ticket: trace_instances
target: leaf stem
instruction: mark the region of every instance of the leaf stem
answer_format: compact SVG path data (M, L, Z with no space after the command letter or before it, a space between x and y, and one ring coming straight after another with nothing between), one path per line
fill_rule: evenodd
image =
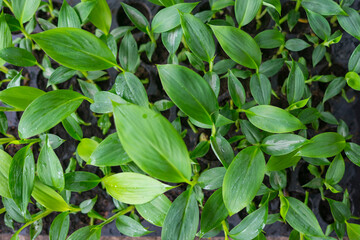
M8 68L4 66L0 66L0 71L6 74L7 74L9 70L8 69Z
M13 11L13 9L11 5L7 0L3 0L3 1L11 11L12 13Z
M44 72L45 72L45 68L39 63L37 61L36 65Z
M222 222L222 225L225 237L225 240L229 240L228 236L229 232L228 228L224 219Z
M6 209L5 208L1 208L0 210L0 214L2 214L6 212Z
M303 0L297 0L296 4L295 11L298 12L301 5L301 1Z
M121 211L120 211L109 218L100 224L95 227L95 228L99 229L115 220L116 218L122 215L126 215L125 214L134 210L134 206L130 206L125 209Z

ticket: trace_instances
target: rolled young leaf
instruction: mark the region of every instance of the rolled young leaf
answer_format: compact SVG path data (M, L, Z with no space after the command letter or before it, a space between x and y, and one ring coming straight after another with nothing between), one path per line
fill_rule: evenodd
M46 131L53 127L63 120L77 109L85 98L84 96L74 91L68 90L55 90L47 93L37 98L27 107L22 116L20 120L18 128L19 134L22 138L28 138Z
M204 61L210 62L214 56L215 52L215 45L213 37L211 32L207 26L198 18L190 14L186 13L181 13L181 24L186 43L192 52Z
M186 146L178 132L174 128L169 121L160 114L146 108L131 104L121 104L113 103L114 107L114 115L117 132L125 150L132 160L145 172L151 176L167 182L188 182L191 176L191 168L189 155Z
M84 71L94 71L107 69L117 65L114 55L105 43L92 34L84 30L75 28L58 28L31 35L32 39L53 59L66 67L73 69Z
M129 204L143 204L148 202L154 199L163 193L175 187L173 187L162 183L148 176L137 173L132 173L129 172L125 173L120 173L105 177L102 181L108 193L113 197L119 201Z
M264 177L265 173L265 159L263 154L259 148L254 146L251 146L241 151L234 159L227 170L224 178L223 187L223 199L226 207L231 215L232 215L240 211L248 205L252 201L260 187Z
M22 215L25 215L30 198L32 192L34 187L35 173L35 166L34 157L29 145L20 149L14 156L10 166L9 173L9 188L12 198L22 213Z
M194 240L197 230L199 221L199 210L195 195L192 191L188 190L177 197L171 206L166 216L162 230L161 239L166 240Z
M199 122L209 125L213 125L212 115L216 115L219 108L217 100L213 91L208 83L200 76L193 71L183 66L167 64L169 65L157 65L161 81L165 91L171 99L185 114Z
M258 69L261 63L261 52L259 47L253 38L245 32L241 30L231 26L222 26L210 25L213 31L221 46L230 58L241 65L253 69Z
M300 121L300 120L295 117L288 112L280 108L268 105L262 105L253 107L246 111L246 114L250 122L255 126L262 130L273 133L283 133L295 131L301 129L305 129L305 127Z

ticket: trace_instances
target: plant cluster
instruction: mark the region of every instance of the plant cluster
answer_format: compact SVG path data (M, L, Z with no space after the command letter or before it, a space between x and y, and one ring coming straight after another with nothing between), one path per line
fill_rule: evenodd
M360 166L360 146L352 142L347 124L330 113L329 102L340 95L347 101L346 89L360 90L360 46L353 51L348 63L348 72L342 76L314 74L312 69L321 63L328 68L332 65L329 49L340 41L344 31L360 40L360 14L351 7L353 0L297 0L286 4L291 7L285 12L280 0L209 0L210 9L198 9L198 3L179 0L148 0L153 4L161 6L150 22L139 10L125 3L120 4L132 25L111 28L112 16L107 0L85 0L72 7L64 0L58 10L51 0L0 0L0 53L1 87L0 128L2 149L0 153L0 195L3 206L0 210L6 225L16 231L11 239L19 239L19 233L29 225L32 240L42 232L43 218L57 211L48 232L51 240L100 239L102 227L116 220L116 227L124 235L135 237L151 233L141 225L141 218L162 228L161 239L186 240L214 237L223 231L225 238L238 240L265 239L264 226L282 221L292 227L291 240L343 239L346 235L352 240L360 240L360 225L353 222L358 218L352 215L348 191L339 185L345 171L345 160L351 160L351 167ZM85 199L78 205L72 204L72 194L91 190L97 186L113 198L115 208L108 218L95 211L97 198ZM313 179L302 186L307 191L303 200L287 191L288 175L299 163L306 163ZM141 79L137 73L142 61L155 65L164 95L150 102L146 89L149 79ZM311 189L316 189L330 206L333 222L323 230L308 203ZM65 142L53 131L55 127L64 128L77 145L72 157L61 163L57 149ZM38 67L47 86L43 89L31 87L34 80L23 72L24 67ZM69 234L70 215L83 214L89 216L90 224ZM7 112L21 112L21 117L15 132L8 128ZM86 107L88 114L97 119L97 126L82 119L77 112L80 106ZM240 212L247 214L235 227L229 227L228 218ZM83 129L87 126L101 129L103 136L84 136ZM151 62L158 50L169 56L162 62ZM180 194L171 202L166 194L180 188ZM309 27L309 32L292 34L300 26ZM188 135L195 133L197 137L194 147L188 140ZM18 150L12 157L6 151L16 145ZM269 210L270 202L279 203L279 209ZM99 87L105 81L112 83L109 89ZM109 71L117 72L116 80L108 76ZM89 165L97 169L96 174L86 170ZM326 197L328 192L341 197L336 199ZM176 113L169 122L169 110ZM217 161L207 161L213 155ZM144 40L141 44L135 34Z

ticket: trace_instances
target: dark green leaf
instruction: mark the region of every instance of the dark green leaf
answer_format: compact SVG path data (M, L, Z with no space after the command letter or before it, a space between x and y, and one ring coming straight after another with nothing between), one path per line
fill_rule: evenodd
M311 45L304 41L305 40L299 39L290 39L286 41L285 46L288 50L293 51L301 51L311 46Z
M229 142L222 136L218 134L215 136L211 136L211 141L210 139L212 149L215 154L219 160L225 168L228 168L234 157L234 152Z
M269 80L265 75L260 73L261 74L255 74L251 77L250 82L250 90L252 95L257 103L261 105L266 105L270 104L271 98L271 84Z
M350 161L359 166L360 166L360 146L355 143L346 143L345 152L346 156L348 157Z
M124 3L121 3L122 7L123 7L126 14L131 21L137 28L143 32L147 33L147 28L151 28L150 27L148 20L146 18L140 11L133 7Z
M143 85L139 79L133 74L128 72L125 72L118 75L115 81L115 90L118 95L127 101L141 106L148 107L149 105L147 94L145 89Z
M32 54L32 53L24 49L15 47L7 47L9 48L4 48L0 50L0 58L1 58L7 62L16 66L26 67L33 66L37 64L37 62L35 58Z
M9 187L9 172L12 160L11 156L4 151L2 150L0 150L0 196L7 198L11 198L11 195Z
M101 235L101 231L102 229L98 227L96 225L94 226L87 226L79 229L70 235L67 239L68 240L77 240L81 239L92 240L100 240Z
M70 136L76 140L81 141L83 137L83 133L79 123L76 120L72 115L71 115L62 121L62 124L66 131Z
M182 34L182 29L180 26L173 29L162 33L161 36L162 42L163 44L170 54L172 54L176 53L177 49L178 49L181 42Z
M245 104L246 99L246 95L245 90L242 84L241 83L232 72L233 71L229 71L228 81L228 85L229 93L234 103L237 107L241 108L242 105Z
M338 77L331 81L327 88L326 89L323 99L323 103L328 100L339 94L344 87L345 87L346 83L345 79L342 77Z
M52 240L66 240L67 235L69 230L70 220L69 214L68 212L64 212L60 214L53 220L53 221L50 228L49 235L49 239Z
M279 72L283 66L285 61L281 58L277 58L279 59L273 59L266 61L261 64L259 69L259 73L263 74L269 78L273 76Z
M246 25L253 20L262 4L262 0L236 0L235 3L235 13L236 19L240 27Z
M313 66L314 67L322 60L325 55L326 49L324 45L318 45L314 50L312 54L312 58Z
M98 28L106 34L108 34L111 26L112 20L111 10L110 9L108 4L106 0L95 0L96 4L92 8L92 10L88 17L89 20Z
M351 211L350 210L346 205L345 203L326 198L330 206L331 212L335 220L336 221L342 223L350 219L351 215Z
M256 41L260 48L266 49L270 49L279 47L284 44L285 38L283 34L277 30L273 29L269 30L266 30L261 32L255 36L254 40Z
M138 53L138 47L136 42L131 32L128 32L124 37L121 43L119 50L119 60L122 67L126 70L131 72L135 72L139 62L140 57Z
M58 27L66 27L81 28L81 24L80 19L75 10L68 4L66 0L64 0L61 8L59 13L58 22Z
M292 64L287 83L287 99L290 105L294 103L299 101L303 97L305 86L305 78L302 71L297 62L293 61Z
M347 17L346 15L341 15L337 16L338 21L341 27L348 33L354 37L358 39L360 39L360 16L358 12L354 9L349 7L343 7L344 11L347 13Z
M222 167L216 167L203 171L205 172L202 172L198 180L198 183L203 189L208 190L214 190L219 188L222 186L223 180L224 177L226 172L226 168Z
M301 3L302 5L305 9L313 11L325 16L330 15L342 15L346 13L344 11L335 1L331 0L303 0Z
M307 10L306 12L308 17L309 23L311 28L317 36L323 40L327 40L330 36L331 34L331 30L330 26L328 22L324 17L317 13L310 10ZM333 2L332 0L330 1Z
M90 190L98 185L101 181L101 180L98 176L94 174L89 172L78 171L76 172L65 173L65 189L71 191L77 192L81 192Z
M266 137L262 142L262 145L261 145L264 152L270 155L275 156L279 156L288 154L294 151L299 148L305 144L307 140L304 138L298 135L292 134L277 134Z
M293 166L297 164L301 158L300 156L295 156L296 152L293 152L286 155L278 156L271 156L266 166L268 171L279 171Z

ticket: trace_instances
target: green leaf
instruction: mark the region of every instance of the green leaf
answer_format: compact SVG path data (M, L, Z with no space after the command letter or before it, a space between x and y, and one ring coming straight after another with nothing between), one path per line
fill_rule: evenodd
M326 173L325 180L328 184L333 185L334 185L340 182L340 181L344 175L345 171L345 163L343 157L340 155L342 154L338 154L331 163Z
M264 6L269 7L275 9L281 16L281 9L282 9L280 0L264 0L263 3Z
M259 72L259 73L263 74L268 77L268 78L273 76L279 72L283 66L285 61L281 58L277 58L279 59L274 59L268 60L264 62L260 65Z
M116 220L116 226L120 233L130 237L138 237L151 233L151 231L149 231L143 227L140 223L132 218L125 215L120 215Z
M343 7L344 11L347 13L347 17L346 15L341 15L337 16L338 21L341 27L348 33L354 37L358 39L360 39L360 16L358 12L354 9L349 7Z
M327 40L330 37L331 33L331 29L329 24L327 20L321 15L317 13L310 10L307 10L306 12L311 29L312 29L317 36L323 40ZM333 2L332 0L330 1Z
M327 16L330 15L344 15L346 14L344 11L335 1L331 0L304 0L301 3L302 5L306 10L310 10L318 13L319 14Z
M180 3L169 7L167 7L159 11L154 17L152 21L152 31L155 33L161 33L166 32L175 28L180 25L180 18L179 11L185 13L190 13L195 7L198 3Z
M20 120L18 128L19 130L19 135L23 138L29 138L33 136L41 133L48 130L56 125L63 120L77 109L80 105L85 97L77 92L69 90L55 90L47 93L37 98L27 107L22 116Z
M66 27L81 28L81 24L80 19L75 10L68 4L66 0L64 0L61 8L59 13L58 22L58 27Z
M11 198L7 198L3 197L2 200L2 202L6 210L6 214L4 218L6 224L6 220L8 216L10 218L12 223L14 222L11 220L15 220L17 222L21 223L25 223L31 219L31 216L28 210L27 212L27 209L25 214L22 214L20 210L17 206L15 202Z
M109 176L102 179L102 183L104 184L107 191L110 195L119 201L130 204L142 204L150 201L154 199L163 193L173 188L173 187L162 183L148 176L137 173L120 173Z
M68 240L77 240L81 239L92 240L100 240L101 236L101 231L102 229L95 225L92 226L87 226L79 229L70 235L67 239Z
M262 141L262 145L261 146L263 151L268 154L274 156L279 156L288 154L303 146L306 142L308 140L298 135L292 134L274 134L276 135L271 135L267 137Z
M65 189L71 191L77 192L81 192L90 190L98 185L101 181L101 179L96 175L92 173L83 171L78 171L74 172L70 172L65 174Z
M344 87L345 87L346 83L345 79L343 77L339 77L334 79L333 79L328 86L325 91L323 99L323 103L330 99L339 94Z
M34 157L29 145L20 149L14 156L12 161L10 165L9 174L9 188L12 198L21 211L22 215L24 215L27 209L28 204L30 200L30 197L34 187L35 173L35 168Z
M151 201L146 203L142 204L135 205L136 209L143 218L147 221L157 226L163 226L166 215L169 210L171 205L171 201L163 194L157 197Z
M200 76L193 71L183 66L177 65L169 65L158 65L158 70L163 87L166 92L173 102L186 114L197 121L208 125L212 125L212 115L217 113L219 108L217 100L213 91L208 83Z
M99 167L112 166L116 166L120 165L125 164L131 161L131 160L125 151L121 143L117 134L118 133L113 133L104 139L96 148L92 153L88 162L86 162L90 165L98 166Z
M114 113L116 129L120 140L125 150L132 160L144 171L153 177L169 182L188 182L191 174L190 158L186 146L178 132L174 128L169 121L160 114L149 109L134 105L122 105L114 103ZM167 144L171 141L171 145Z
M31 35L32 39L53 59L66 67L83 71L94 71L107 69L117 65L114 55L104 42L85 30L73 28L58 28Z
M15 108L15 110L20 111L24 111L28 106L33 101L37 98L45 94L45 92L39 89L31 87L25 86L17 86L19 87L14 87L0 91L0 100L5 103Z
M286 48L291 51L301 51L311 46L311 45L304 41L305 40L299 39L288 39L285 44L285 48Z
M7 198L11 198L11 195L9 187L9 173L12 160L11 156L4 151L2 150L0 150L0 196Z
M227 170L224 178L223 187L223 197L225 205L231 215L232 215L240 211L248 205L252 201L260 187L264 177L265 171L265 159L263 154L259 148L252 146L241 151L234 159Z
M47 85L59 84L64 82L68 80L73 77L76 73L76 70L70 69L66 67L62 66L59 66L59 67L55 69L55 71L51 74Z
M96 3L88 17L89 20L98 28L106 34L108 34L111 26L112 20L111 10L110 9L108 5L106 0L95 0Z
M353 72L360 73L360 45L358 45L354 50L350 57L348 64L348 70L349 72ZM360 18L359 21L360 23ZM360 33L359 36L360 38Z
M16 66L26 67L33 66L37 64L37 62L35 58L32 53L24 49L16 47L8 47L0 50L0 58L11 64L15 65Z
M322 60L325 55L326 51L326 47L323 45L319 45L317 46L316 46L312 54L312 58L313 66L314 67Z
M246 113L246 114L250 122L255 126L262 130L272 133L283 133L295 131L301 129L305 129L305 126L300 122L301 121L286 111L280 108L268 105L261 105L250 108Z
M83 160L87 163L90 161L90 157L97 147L98 147L99 143L96 141L92 139L87 138L83 138L79 144L78 143L77 150L76 150L78 154L81 158Z
M171 206L166 216L162 230L161 239L166 240L190 240L194 239L197 231L199 220L199 210L195 195L192 191L188 190L177 197Z
M184 37L187 44L191 51L200 58L205 61L210 62L214 56L215 52L215 45L213 37L211 32L207 26L198 18L188 13L180 13L181 20L181 24L183 31Z
M204 78L208 83L212 89L215 94L216 97L218 97L220 92L220 77L216 73L212 71L209 71L204 74Z
M59 160L53 149L52 149L48 140L48 137L46 137L46 142L41 149L38 159L37 164L37 171L39 179L45 184L54 188L60 192L63 190L65 182L64 179L63 169Z
M110 113L113 111L112 102L123 103L127 103L127 101L123 99L119 96L110 92L105 91L101 91L97 93L96 93L94 97L95 102L90 105L91 112L92 111L98 113L104 114L106 113Z
M331 212L336 222L343 223L348 220L349 220L351 216L351 212L350 209L345 203L326 198L330 206Z
M145 89L143 85L139 79L133 74L128 72L124 72L124 73L119 74L115 80L115 90L117 94L118 95L127 101L142 106L147 107L149 106L148 97Z
M268 215L268 205L266 204L261 207L247 216L236 226L231 230L229 234L231 238L235 240L254 239L262 230L265 225Z
M176 53L177 49L178 49L181 42L182 36L182 29L180 26L166 32L163 32L161 35L162 42L163 44L170 54L172 54Z
M287 197L286 199L287 199L289 203L289 207L285 218L288 224L293 228L301 233L311 236L316 237L324 237L324 235L320 226L313 212L302 202L296 199L291 197Z
M269 160L266 165L267 171L280 171L287 168L294 166L298 163L301 158L300 156L296 156L296 151L285 155L279 156L271 156Z
M147 28L151 28L150 27L148 20L146 18L140 11L133 7L124 3L120 3L123 8L126 14L131 21L137 28L143 32L147 33Z
M49 234L49 240L66 240L67 235L69 230L70 222L69 212L64 212L55 217L50 227Z
M245 32L241 30L231 26L222 26L210 25L213 31L221 46L228 56L233 60L243 66L253 69L258 69L261 63L261 52L259 47L253 38ZM251 2L249 1L242 1L242 0L238 2ZM242 42L242 45L237 43Z
M344 137L337 133L331 132L327 132L325 133L321 133L310 139L309 143L300 148L299 152L296 154L299 156L315 158L325 158L334 156L340 153L345 148L346 144Z
M0 14L0 32L2 33L0 36L0 50L12 46L12 38L11 31L6 21L5 17L4 13ZM5 65L5 61L0 58L0 65L1 67L4 63Z
M360 91L360 76L355 72L348 72L345 77L346 80L348 85L355 90Z
M71 115L62 121L62 124L64 128L69 135L76 140L81 141L83 137L83 133L79 123L76 120L72 115Z
M263 132L262 132L247 120L241 120L240 123L241 130L244 135L245 135L246 139L246 140L252 144L260 143L262 139L264 136Z
M294 103L300 101L303 96L305 88L305 78L303 73L297 62L293 61L292 64L287 83L287 99L290 105Z
M138 47L136 42L133 36L130 31L124 36L119 49L119 60L121 65L126 71L135 72L139 62L140 57L138 53Z
M33 17L39 6L41 2L41 0L12 0L11 3L12 8L15 16L17 20L19 20L20 23L24 23L28 21Z
M346 155L350 161L359 166L360 166L360 146L355 143L353 143L349 142L351 143L346 143L345 152Z
M236 19L240 27L246 25L251 22L256 15L260 8L261 8L262 2L261 0L236 0L235 3L235 13Z
M210 140L212 149L216 156L225 168L228 168L234 157L234 152L230 144L224 137L219 134L216 134L216 136L211 136Z
M266 30L261 32L255 36L254 40L256 41L260 48L266 49L270 49L277 48L284 44L285 40L285 38L283 34L277 30L273 29L269 30Z
M100 91L100 89L96 84L87 82L83 80L78 79L78 82L80 86L81 90L85 96L91 99L94 99L95 94Z
M216 167L203 171L205 172L202 172L198 180L199 187L200 185L202 189L208 190L214 190L219 188L222 186L223 180L224 177L226 172L226 168L222 167Z
M200 230L202 234L209 232L211 230L221 224L222 221L225 220L228 215L228 212L224 204L223 198L222 195L222 188L220 188L212 194L205 204L201 215L201 230Z
M232 71L229 71L228 82L228 87L229 93L235 105L239 108L241 108L244 103L245 105L246 99L246 95L245 90L243 86L233 73Z
M346 223L347 231L349 239L350 240L356 240L360 238L360 225L351 223Z
M250 88L251 94L254 98L257 103L261 105L266 105L270 104L271 98L271 84L269 80L265 75L260 73L260 74L253 74L250 80Z
M52 210L52 211L63 212L70 210L71 208L65 201L62 197L61 195L51 188L47 186L38 180L35 180L34 188L32 193L32 197L40 204L46 208Z

